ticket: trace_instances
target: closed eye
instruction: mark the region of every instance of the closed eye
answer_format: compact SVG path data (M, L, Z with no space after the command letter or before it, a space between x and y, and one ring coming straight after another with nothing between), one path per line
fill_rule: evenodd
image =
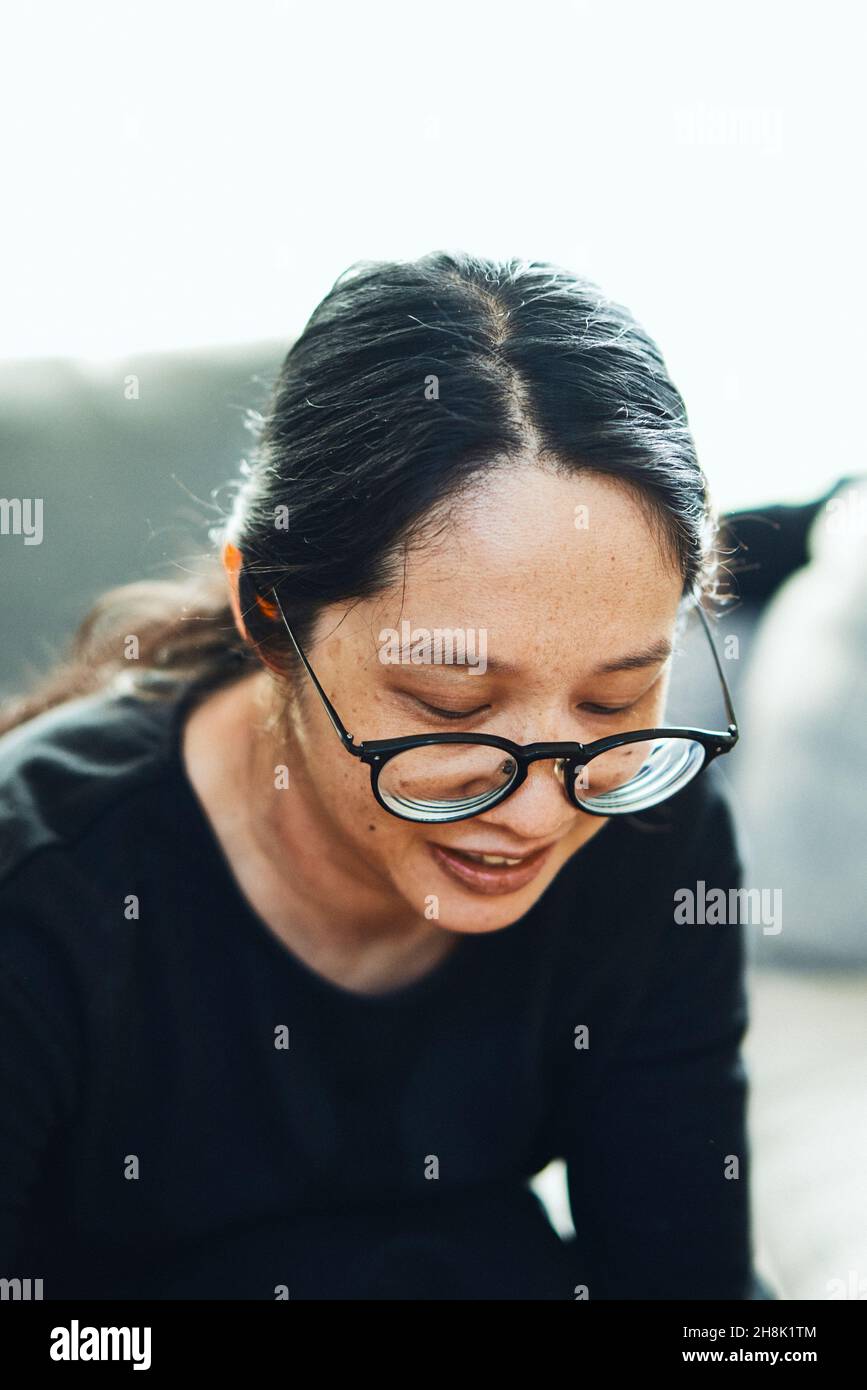
M468 720L479 714L487 707L482 706L472 710L452 710L433 706L421 700L416 697L418 704L431 716L445 720ZM613 716L628 712L634 706L630 704L614 707L587 702L580 707L587 712L602 716Z
M454 711L432 706L418 699L418 703L426 712L435 717L447 720L464 720L469 719L482 712L486 707L482 706L475 709L466 711L462 710Z

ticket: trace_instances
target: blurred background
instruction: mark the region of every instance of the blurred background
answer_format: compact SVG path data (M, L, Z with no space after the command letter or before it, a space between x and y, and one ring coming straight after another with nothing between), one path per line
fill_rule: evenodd
M412 257L440 247L551 260L587 274L628 305L659 342L689 410L701 457L727 525L733 604L717 629L743 730L726 767L740 819L748 884L783 894L782 931L749 924L753 1173L760 1266L783 1298L867 1298L867 869L867 494L857 404L861 390L865 285L860 169L865 132L861 50L851 5L835 0L817 9L769 0L713 8L682 2L397 5L172 3L37 3L5 14L0 107L6 204L0 265L0 590L3 600L0 696L17 691L50 663L94 598L111 585L196 565L249 442L243 413L263 407L285 351L337 274L358 258ZM554 1166L537 1180L556 1225L568 1229L562 1174Z

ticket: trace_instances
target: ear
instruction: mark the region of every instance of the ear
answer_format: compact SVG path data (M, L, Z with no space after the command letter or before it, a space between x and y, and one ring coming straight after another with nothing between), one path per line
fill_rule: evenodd
M226 542L222 549L221 559L229 583L230 601L236 627L241 637L247 641L247 634L241 613L239 591L239 580L242 563L242 557L240 551L230 542Z

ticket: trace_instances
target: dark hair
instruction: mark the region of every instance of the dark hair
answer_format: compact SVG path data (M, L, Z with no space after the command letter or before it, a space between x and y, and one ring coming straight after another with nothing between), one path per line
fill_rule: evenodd
M100 688L133 664L123 658L123 634L138 633L137 673L168 677L230 673L255 663L257 649L288 676L294 671L294 650L268 599L273 587L303 647L324 605L372 596L400 576L404 548L449 511L468 485L511 460L532 459L561 472L609 474L633 491L682 571L685 595L708 591L715 564L712 546L717 524L682 402L658 347L624 307L610 301L595 284L551 264L518 259L496 261L461 253L435 252L413 261L358 261L339 277L286 355L265 414L246 412L256 445L243 463L232 510L211 537L230 539L242 555L239 590L249 642L235 633L223 575L124 586L104 596L76 635L70 659L0 721L1 730L71 696Z

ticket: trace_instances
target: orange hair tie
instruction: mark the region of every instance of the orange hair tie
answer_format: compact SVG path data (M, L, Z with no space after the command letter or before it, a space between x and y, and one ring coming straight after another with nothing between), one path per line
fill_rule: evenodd
M268 602L257 594L256 599L257 605L260 609L270 620L274 620L278 615L278 609L276 605Z
M230 542L226 542L223 553L224 561L227 567L239 578L243 565L242 555L236 546ZM279 611L276 605L269 602L256 593L256 604L269 620L276 620Z

